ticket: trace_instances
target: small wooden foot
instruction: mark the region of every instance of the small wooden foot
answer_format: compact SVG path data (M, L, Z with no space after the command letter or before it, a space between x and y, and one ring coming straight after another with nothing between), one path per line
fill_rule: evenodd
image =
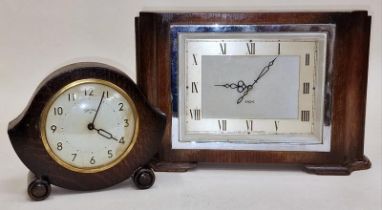
M40 178L36 177L32 172L29 172L28 175L28 189L27 189L29 197L33 200L36 201L40 201L46 199L50 194L51 190L51 186L47 179Z
M137 188L142 189L147 189L149 188L154 184L155 180L155 175L152 169L147 167L139 167L135 172L133 176L133 180Z
M307 165L303 166L308 173L312 173L320 175L350 175L353 171L370 169L369 168L371 167L371 163L369 159L365 156L364 156L362 160L357 160L353 162L342 165Z

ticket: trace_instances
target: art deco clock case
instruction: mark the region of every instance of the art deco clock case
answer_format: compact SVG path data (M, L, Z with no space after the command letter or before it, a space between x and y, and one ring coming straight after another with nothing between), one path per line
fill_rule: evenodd
M138 188L149 188L154 183L155 177L153 172L147 165L158 149L165 125L165 116L150 105L134 83L127 75L113 67L99 63L77 63L63 67L49 75L38 87L28 105L21 115L9 123L8 133L13 147L21 160L31 170L28 191L31 198L35 200L45 199L50 194L50 184L74 190L95 190L111 186L120 182L133 175L133 179Z
M355 170L370 168L370 163L363 153L363 143L370 27L371 17L364 11L349 12L249 13L143 13L136 19L138 70L138 84L151 103L157 106L173 119L167 121L166 130L155 166L157 170L172 171L181 171L194 167L197 162L242 163L278 163L299 164L309 171L319 174L349 174Z

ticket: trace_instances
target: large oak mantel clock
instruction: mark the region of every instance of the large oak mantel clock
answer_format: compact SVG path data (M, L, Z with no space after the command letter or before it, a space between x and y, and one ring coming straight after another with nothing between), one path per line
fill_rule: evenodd
M368 169L371 163L363 154L364 128L370 27L371 17L364 11L349 12L245 13L143 13L136 19L138 71L138 84L151 103L157 106L169 116L157 159L153 164L156 170L169 171L183 171L193 167L198 162L243 163L285 163L302 165L307 171L319 174L347 175L355 170Z

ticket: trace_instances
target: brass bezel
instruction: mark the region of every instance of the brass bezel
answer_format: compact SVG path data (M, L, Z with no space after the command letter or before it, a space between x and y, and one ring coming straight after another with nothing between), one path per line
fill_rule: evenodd
M53 160L61 166L69 170L80 173L95 173L99 172L104 171L111 168L116 165L123 160L132 149L136 142L139 130L139 117L136 108L135 104L128 94L121 88L111 82L105 80L99 79L92 78L88 79L83 79L72 82L66 85L62 88L49 99L47 104L45 105L40 117L40 127L41 139L44 146L47 152ZM117 158L110 162L106 164L94 167L90 167L82 168L74 166L66 162L56 155L52 150L48 142L46 134L46 122L48 113L54 101L66 91L76 86L87 83L100 84L107 86L115 90L123 96L127 101L131 107L135 121L134 127L135 125L134 133L132 137L132 140L128 146L122 154Z

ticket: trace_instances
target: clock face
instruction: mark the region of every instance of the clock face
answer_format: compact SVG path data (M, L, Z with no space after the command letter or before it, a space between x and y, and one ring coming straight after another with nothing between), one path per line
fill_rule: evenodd
M173 133L176 128L178 133L176 145L184 145L188 142L201 143L219 142L220 146L212 149L224 149L224 145L231 144L226 148L231 150L236 142L240 149L264 149L285 150L285 145L291 146L289 150L303 150L313 145L322 145L328 133L324 126L325 74L327 33L205 33L178 33L178 79L177 94L179 98L178 105L178 118L173 121ZM328 150L322 147L315 150Z
M42 140L47 151L54 160L64 167L73 171L87 173L92 173L105 170L115 165L124 158L131 149L135 142L137 134L138 122L137 114L135 106L130 97L119 87L107 81L96 79L85 79L68 84L52 97L43 111L41 125Z

